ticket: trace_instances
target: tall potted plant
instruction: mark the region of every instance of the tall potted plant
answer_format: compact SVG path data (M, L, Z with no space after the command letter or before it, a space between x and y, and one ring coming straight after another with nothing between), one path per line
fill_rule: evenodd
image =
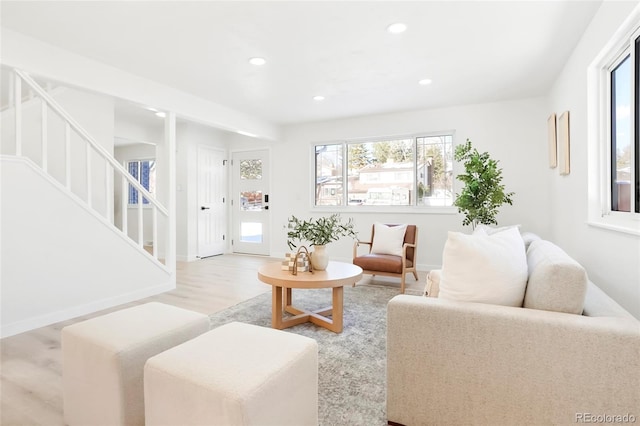
M503 204L512 205L514 192L505 192L505 187L502 183L502 169L498 167L498 161L492 159L487 152L479 153L472 145L471 141L467 139L465 144L457 146L454 153L455 160L463 163L466 172L456 177L464 183L461 193L456 195L454 205L458 207L458 211L465 214L463 225L471 225L474 230L477 224L497 225L496 217L499 209Z
M328 256L326 253L326 244L336 241L345 236L349 236L353 238L357 238L357 234L354 229L353 219L349 218L345 224L339 214L333 214L328 217L320 217L315 219L301 220L292 215L288 220L288 224L287 243L290 249L295 249L297 241L306 241L314 246L314 252L312 253L311 260L313 268L317 270L325 270L328 263Z

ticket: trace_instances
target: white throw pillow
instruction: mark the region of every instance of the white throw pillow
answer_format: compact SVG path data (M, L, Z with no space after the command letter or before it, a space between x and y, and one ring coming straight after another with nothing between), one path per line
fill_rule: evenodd
M439 294L440 298L454 300L522 307L527 281L528 272L526 256L523 240L517 228L513 227L490 235L485 235L481 232L473 235L468 235L456 232L449 232L443 253L443 263Z
M381 223L374 223L374 239L371 253L376 254L385 254L402 256L402 250L407 226L406 224L393 226L388 226Z
M515 225L500 227L493 227L488 225L482 224L477 224L473 233L474 235L479 234L492 235L498 232L503 232L501 231L507 230L514 227L519 230L521 225Z

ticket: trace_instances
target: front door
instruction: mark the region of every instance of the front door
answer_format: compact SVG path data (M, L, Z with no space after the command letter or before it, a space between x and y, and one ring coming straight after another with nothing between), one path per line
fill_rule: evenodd
M225 252L226 238L226 165L225 152L205 146L198 146L197 175L197 209L198 219L197 223L198 257L202 258L221 254Z
M234 226L232 246L234 252L241 253L264 255L269 255L270 233L269 194L269 150L250 151L236 152L232 154L233 194L233 212Z

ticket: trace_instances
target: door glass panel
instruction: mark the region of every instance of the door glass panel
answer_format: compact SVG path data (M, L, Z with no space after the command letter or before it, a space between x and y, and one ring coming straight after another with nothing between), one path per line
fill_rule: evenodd
M240 209L243 211L262 211L264 208L263 202L262 191L244 191L240 193Z
M254 159L252 160L241 160L240 165L240 178L243 180L258 180L262 179L262 159Z
M243 242L248 242L261 243L263 235L262 227L262 223L248 222L242 222L240 229L240 240Z
M236 152L232 153L233 199L234 222L233 229L233 252L242 253L262 255L269 255L270 247L269 178L270 169L268 149L251 151Z

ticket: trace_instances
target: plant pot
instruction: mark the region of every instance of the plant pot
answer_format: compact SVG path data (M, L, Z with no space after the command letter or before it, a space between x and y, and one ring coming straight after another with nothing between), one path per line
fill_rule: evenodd
M326 252L326 245L315 245L311 257L311 263L314 270L326 270L327 266L328 266L329 258Z

